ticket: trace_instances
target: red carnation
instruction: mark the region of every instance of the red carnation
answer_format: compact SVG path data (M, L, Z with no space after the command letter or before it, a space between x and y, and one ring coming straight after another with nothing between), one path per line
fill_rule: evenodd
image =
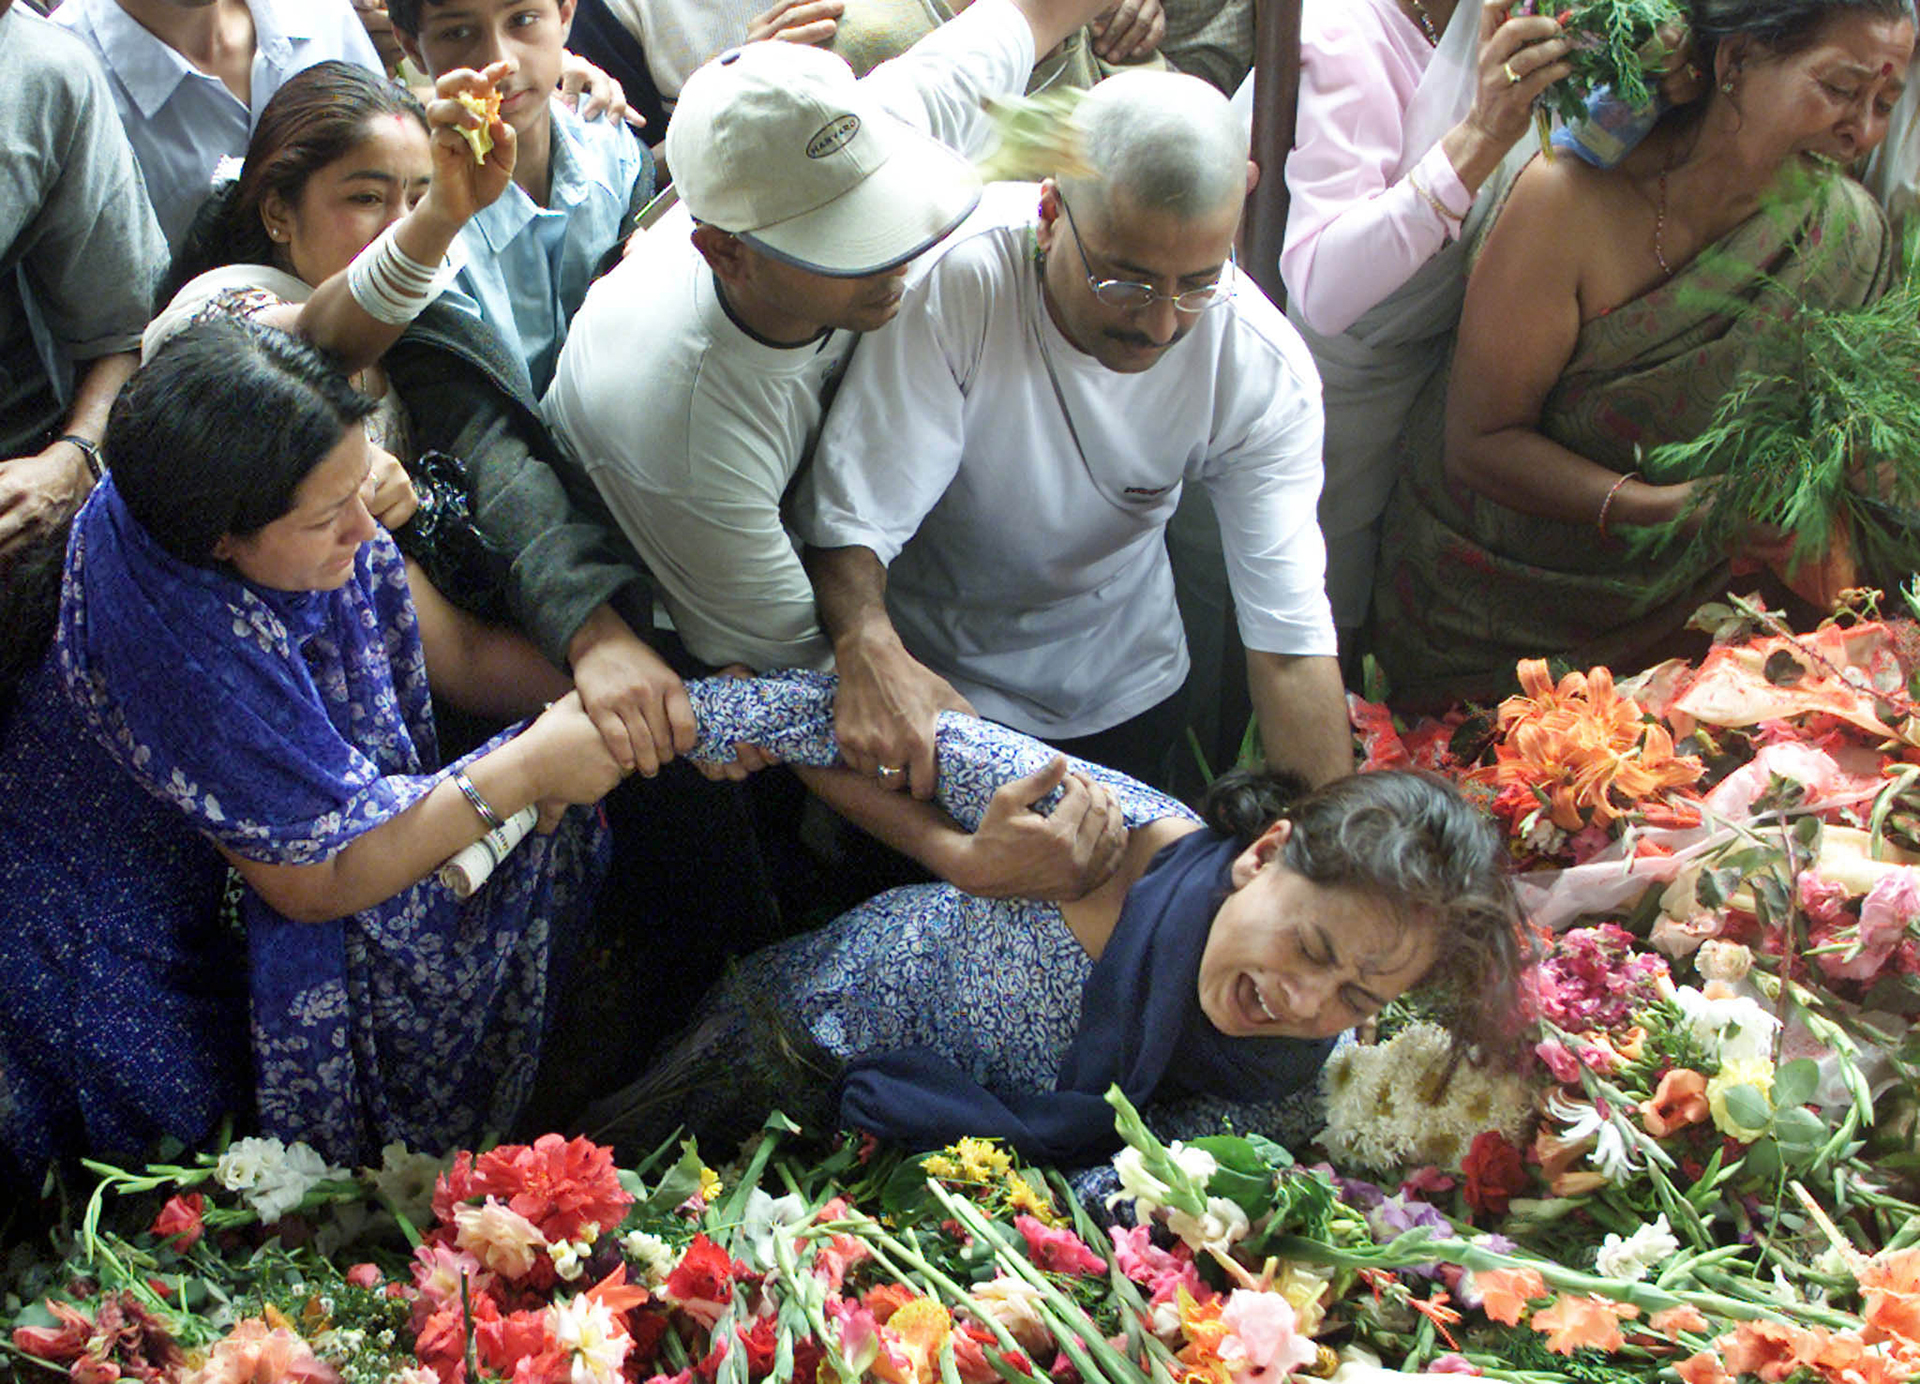
M540 1229L550 1243L579 1240L588 1224L606 1232L621 1223L634 1198L620 1186L611 1151L583 1137L567 1140L556 1134L546 1134L530 1145L501 1146L483 1155L473 1164L471 1195L495 1195Z
M205 1206L205 1197L197 1192L171 1197L161 1209L150 1228L150 1233L160 1238L171 1240L174 1250L183 1253L197 1243L204 1231L203 1217Z
M1466 1176L1465 1199L1475 1213L1498 1217L1506 1214L1510 1198L1527 1187L1529 1179L1521 1153L1498 1130L1487 1130L1475 1137L1462 1164L1462 1170Z

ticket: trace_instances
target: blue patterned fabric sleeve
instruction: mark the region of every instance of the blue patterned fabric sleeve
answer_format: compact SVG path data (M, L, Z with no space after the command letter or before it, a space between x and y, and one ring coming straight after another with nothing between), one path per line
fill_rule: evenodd
M701 733L691 758L719 764L735 760L735 744L745 742L762 748L789 764L828 768L840 762L833 732L833 701L838 681L833 675L803 670L791 670L753 678L709 678L686 685ZM939 804L968 832L978 828L996 791L1004 784L1039 771L1060 752L1040 741L999 724L952 712L940 714L936 737ZM1185 805L1114 770L1070 757L1071 769L1108 788L1131 828L1168 816L1199 820ZM1034 806L1045 815L1057 804L1064 790L1059 788Z

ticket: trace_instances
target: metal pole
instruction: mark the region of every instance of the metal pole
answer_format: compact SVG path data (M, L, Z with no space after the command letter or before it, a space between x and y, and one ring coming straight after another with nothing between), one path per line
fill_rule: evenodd
M1289 204L1283 169L1294 140L1299 82L1301 0L1256 0L1255 69L1257 73L1252 136L1252 157L1261 169L1260 181L1248 202L1243 228L1243 265L1274 303L1285 305L1278 265Z

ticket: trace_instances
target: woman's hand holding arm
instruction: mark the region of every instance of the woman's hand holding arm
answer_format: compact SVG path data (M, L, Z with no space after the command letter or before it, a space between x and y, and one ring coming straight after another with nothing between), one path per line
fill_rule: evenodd
M423 200L392 228L395 246L418 264L438 267L467 221L506 191L515 165L516 147L513 129L496 115L489 123L462 104L459 96L486 97L514 66L504 59L478 72L461 68L438 78L434 99L427 105L433 164L433 177ZM375 318L353 297L345 268L319 285L299 313L297 331L334 354L349 373L371 366L404 331L407 324L391 324ZM486 124L494 144L484 160L479 160L461 130L479 130Z
M1598 525L1604 505L1608 526L1663 523L1676 517L1685 509L1694 483L1660 486L1622 476L1554 442L1538 430L1545 403L1572 357L1582 324L1582 267L1599 244L1614 231L1609 217L1571 183L1592 173L1538 162L1521 177L1469 281L1451 377L1446 416L1446 475L1498 504L1535 516Z
M1069 775L1065 756L1057 755L1037 772L999 786L975 832L966 831L936 805L885 789L870 778L844 768L794 767L808 788L840 814L887 845L911 857L961 891L985 897L1016 897L1062 902L1083 898L1113 876L1129 837L1122 810L1103 786L1078 775ZM1029 809L1052 791L1067 782L1061 801L1045 816Z
M488 826L450 777L401 813L360 836L326 861L308 865L263 864L223 851L231 863L272 908L295 921L317 922L345 916L379 904L419 881L485 832ZM503 820L531 804L540 808L542 829L549 829L567 805L595 802L618 782L622 772L573 693L550 707L520 735L467 766L468 777L484 800Z

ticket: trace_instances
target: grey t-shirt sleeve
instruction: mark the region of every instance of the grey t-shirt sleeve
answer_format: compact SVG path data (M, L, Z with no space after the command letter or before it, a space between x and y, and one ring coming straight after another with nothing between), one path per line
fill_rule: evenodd
M103 73L83 45L52 25L23 14L6 28L0 80L9 91L36 93L10 105L13 113L0 118L0 204L14 209L0 214L0 226L12 232L1 268L16 267L55 347L71 361L80 362L137 348L168 253Z

